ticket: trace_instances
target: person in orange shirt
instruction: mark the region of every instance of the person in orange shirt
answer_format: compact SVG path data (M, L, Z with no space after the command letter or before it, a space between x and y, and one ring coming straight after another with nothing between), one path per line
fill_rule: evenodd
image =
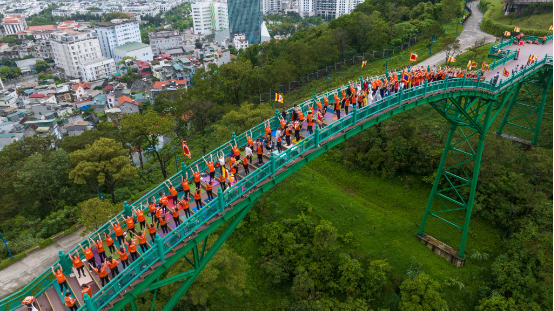
M219 181L220 186L222 189L222 191L225 191L226 189L226 178L224 174L220 174Z
M300 106L298 109L298 113L299 119L298 119L300 122L299 121L301 128L304 121L304 115L302 111L302 109Z
M63 294L64 286L69 292L69 286L63 273L60 265L58 264L56 268L55 269L53 265L51 268L53 273L60 287L61 294L62 292Z
M308 131L310 135L313 134L313 123L314 119L313 117L313 113L310 111L307 116L307 124L308 122L307 131Z
M201 179L198 165L196 165L196 171L193 172L194 181L195 183L196 189L200 188L200 183Z
M108 246L111 253L117 252L116 251L116 249L114 245L114 242L110 234L109 233L105 233L105 240Z
M190 195L190 187L188 183L188 172L186 172L185 175L185 177L181 176L181 184L186 197L187 199Z
M92 297L92 287L90 285L84 284L82 285L81 286L81 295L84 299L85 298L85 294L88 294L89 297Z
M172 213L172 217L176 226L179 226L181 223L179 215L179 209L177 205L173 208ZM140 237L139 240L139 245L141 245L140 242ZM141 248L142 250L142 245ZM146 241L145 239L144 241Z
M252 148L254 144L252 135L251 132L249 136L247 132L246 135L248 146Z
M131 258L133 261L137 259L138 257L136 245L136 239L128 239L124 242L128 247L128 249L131 256ZM162 215L162 217L160 217L160 223L163 230L163 224L161 223L161 219L164 218L165 220L165 215Z
M345 116L348 115L348 112L351 101L351 96L349 96L347 95L344 99L344 106L345 112Z
M282 129L284 129L286 126L286 122L287 124L286 120L281 117L280 118L280 124ZM253 141L251 146L252 148L253 146Z
M335 112L337 116L337 120L340 119L341 105L340 100L339 102L338 92L337 93L334 97L335 99Z
M133 211L137 217L137 221L138 221L140 225L140 229L143 230L145 227L146 226L145 221L146 221L143 210L142 209L142 203L140 209L133 209Z
M122 245L118 251L117 251L120 257L119 259L120 259L124 270L127 267L125 266L129 266L129 263L127 253L125 247L125 245Z
M263 150L262 143L260 139L257 139L256 143L257 147L258 165L262 165L263 163Z
M240 160L240 151L238 147L238 145L235 139L235 143L234 147L231 143L233 154L233 156L237 161Z
M248 175L249 174L248 159L249 158L245 157L243 159L243 166L245 173L245 175ZM196 193L195 195L195 200L196 198Z
M78 277L85 276L83 263L82 262L80 258L78 253L77 252L71 257L73 264L73 266L78 273Z
M264 123L265 127L266 135L271 135L271 128L269 120L266 120Z
M163 211L166 212L167 212L168 199L167 198L163 192L160 192L159 204L160 204Z
M206 164L208 168L210 179L210 181L214 179L215 177L215 167L213 161L212 155L210 153L210 161L207 161L203 158L202 158ZM175 203L174 203L175 205L177 200L175 198Z
M160 225L163 233L166 234L169 232L168 226L167 223L166 215L164 213L160 218ZM131 247L129 247L129 250L131 253L132 258L133 256L133 251L132 253L131 251ZM135 259L134 257L133 260Z
M100 262L102 263L107 257L105 254L105 253L102 241L101 240L99 235L98 238L96 241L89 239L90 244L88 244L92 246L92 245L96 246L98 254L100 258Z
M26 296L22 302L23 305L26 306L27 310L31 311L34 310L32 309L37 310L34 306L34 301L37 299L33 296Z
M123 237L123 230L120 225L117 221L117 217L116 216L116 221L114 224L111 219L110 221L110 225L111 224L117 239L120 244L123 243L124 238Z
M147 201L147 202L149 209L152 223L153 222L154 222L155 213L156 209L156 200L154 196L152 197L152 201L151 203Z
M108 267L110 269L112 278L116 277L119 273L119 269L118 267L119 261L115 259L114 260L111 256L107 258L106 264Z
M84 299L84 295L85 293L89 295L89 297L93 297L92 296L91 286L86 284L83 284L81 285L82 289L81 294L82 292L82 296Z
M185 215L188 219L191 215L192 217L192 213L190 209L190 205L188 200L187 199L183 197L183 200L181 201L180 202L185 213Z
M197 188L194 194L194 197L196 204L197 209L200 209L202 206L201 193L200 188ZM247 161L245 156L244 160L245 159Z
M325 114L326 114L329 103L328 96L324 96L324 105L323 109L319 109L321 110L323 115L323 119L325 118Z
M94 255L92 251L89 246L85 246L84 249L80 244L79 246L85 255L86 261L93 264L95 266L97 265Z
M291 144L290 135L291 135L290 131L291 133L291 125L289 125L285 130L285 137L287 145L288 146L292 145Z
M155 239L156 232L156 228L154 223L150 223L149 225L148 223L148 231L151 238L152 243Z
M93 267L91 264L91 267L98 275L101 281L101 285L102 287L109 282L108 278L108 274L106 270L106 266L104 265L100 265L97 267Z
M164 183L168 189L172 197L174 206L176 203L177 205L177 191L174 186L169 179L165 182Z
M299 121L295 121L294 123L295 137L296 142L299 142L300 140L300 123Z
M127 230L136 234L135 228L135 224L134 220L131 216L127 216L126 219L122 214L121 217L126 224L127 228Z
M71 311L77 310L76 301L76 299L71 297L71 293L68 291L65 295L64 301L65 299L65 304L69 309Z
M206 185L206 191L208 198L208 200L212 200L214 198L213 191L213 181L209 181Z

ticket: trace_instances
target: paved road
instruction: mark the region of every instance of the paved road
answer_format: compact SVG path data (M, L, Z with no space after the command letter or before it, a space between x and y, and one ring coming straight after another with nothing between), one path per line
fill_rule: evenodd
M460 41L460 48L461 52L475 45L476 42L481 41L488 43L495 42L496 37L480 30L479 24L484 14L477 8L478 1L472 1L469 5L472 10L472 14L464 24L464 31L457 37ZM446 52L441 51L428 58L419 64L425 66L440 65L446 62Z
M12 264L6 268L0 271L0 298L4 297L22 287L32 281L34 278L47 269L58 260L58 249L66 252L70 250L84 239L80 234L83 229L80 229L62 238L45 248L37 251L24 258L24 259Z

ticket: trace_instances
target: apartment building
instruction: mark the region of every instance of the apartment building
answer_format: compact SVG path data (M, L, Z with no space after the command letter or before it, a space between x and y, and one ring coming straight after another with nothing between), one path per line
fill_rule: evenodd
M13 14L15 15L8 15L3 18L2 25L4 30L4 34L7 35L15 35L20 31L25 31L26 28L27 30L27 24L25 18L25 16L17 14Z
M261 3L262 7L262 11L264 15L273 14L278 14L282 12L284 3L281 3L284 1L278 0L262 0Z
M94 28L98 36L103 57L114 58L113 50L115 47L127 44L133 42L142 42L140 32L138 21L129 19L115 19L109 22L100 22L95 24Z
M243 49L243 50L247 48L249 45L249 43L247 39L246 38L245 34L235 34L233 40L233 44L234 48L238 50Z
M101 50L97 35L94 31L66 29L65 30L57 32L51 34L51 40L52 54L57 67L63 69L66 76L77 78L81 76L81 64L96 60L102 57Z
M98 59L87 62L81 64L80 68L81 74L81 79L84 81L91 81L108 78L115 74L116 70L115 62L113 58L102 57Z
M194 33L208 35L216 31L220 31L229 28L228 8L226 2L208 1L200 1L191 4L192 9L193 25Z
M149 62L153 60L153 55L152 50L149 45L138 42L134 42L123 45L114 48L114 59L118 64L125 57L131 57L135 59L140 61Z
M158 30L148 33L151 48L154 55L164 54L169 50L183 47L184 43L183 36L179 31L175 30Z
M364 2L364 0L298 0L298 12L302 17L313 16L318 16L326 20L330 20L352 12L358 4Z

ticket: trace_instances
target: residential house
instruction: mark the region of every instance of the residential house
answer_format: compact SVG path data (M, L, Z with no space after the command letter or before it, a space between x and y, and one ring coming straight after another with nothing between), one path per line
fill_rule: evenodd
M168 81L157 81L155 82L151 91L152 96L152 100L154 100L160 93L165 92L173 92L179 89L186 89L188 84L187 81L183 80L176 80L172 79Z
M91 84L88 82L84 82L86 83L79 83L72 85L73 91L74 91L74 95L76 100L79 100L85 96L86 91L91 89Z
M92 129L93 127L89 122L85 121L78 121L76 122L72 122L65 125L65 129L67 133L68 136L77 136L81 135L84 131Z
M122 113L134 114L139 112L140 104L131 98L127 96L122 96L118 98L119 108L120 108Z

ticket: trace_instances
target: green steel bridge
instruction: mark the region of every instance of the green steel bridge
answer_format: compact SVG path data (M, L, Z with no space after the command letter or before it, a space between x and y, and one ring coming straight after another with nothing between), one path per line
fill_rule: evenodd
M72 296L77 298L79 310L137 310L136 297L148 291L156 293L158 288L176 282L181 284L162 310L172 310L206 265L250 210L258 198L274 186L323 153L360 132L395 115L418 106L428 104L438 111L450 125L444 149L418 233L421 238L425 236L424 230L429 215L461 230L461 241L455 257L464 259L469 228L486 134L497 117L503 118L496 134L501 134L505 126L516 126L533 132L532 144L536 144L547 95L553 80L551 56L542 55L535 63L495 84L491 81L479 81L463 78L438 81L403 90L348 114L338 120L328 113L322 129L316 128L312 135L303 130L301 140L292 144L280 153L272 153L261 166L252 165L250 175L238 174L238 182L224 191L216 185L217 196L177 226L169 220L171 231L167 234L159 233L154 243L149 240L149 248L124 269L120 265L120 273L102 287L96 273L86 269L86 276L76 279L69 255L59 251L59 260L55 264L60 264L70 286ZM23 288L0 301L0 310L26 310L21 301L27 296L36 296L35 306L42 311L69 309L64 306L58 283L49 268ZM160 192L170 195L162 183L132 204L124 203L124 210L110 221L122 223L121 216L132 216L132 208L139 208L154 196L158 198ZM507 42L491 47L490 56L498 58L490 68L506 66L516 58L516 50L505 49ZM207 165L201 159L187 166L181 162L181 171L170 178L174 185L180 184L182 176L192 177L193 168L199 167L201 172L207 172ZM190 265L189 270L164 278L164 272L183 257ZM327 94L334 94L335 90L324 94L316 95L299 105L305 113ZM227 143L207 154L217 156L222 151L227 155L231 153L231 143ZM246 133L236 136L234 132L230 141L244 147L247 143ZM265 134L264 123L249 130L254 139ZM208 237L220 227L222 231L213 246L207 246ZM80 287L84 282L92 286L92 296L81 296ZM278 111L270 120L272 131L280 126ZM106 223L89 237L109 232L110 223ZM74 253L90 242L84 240L69 253ZM201 187L205 187L206 177L203 173ZM99 259L95 248L93 248L97 263ZM527 126L521 125L518 121L527 121Z

